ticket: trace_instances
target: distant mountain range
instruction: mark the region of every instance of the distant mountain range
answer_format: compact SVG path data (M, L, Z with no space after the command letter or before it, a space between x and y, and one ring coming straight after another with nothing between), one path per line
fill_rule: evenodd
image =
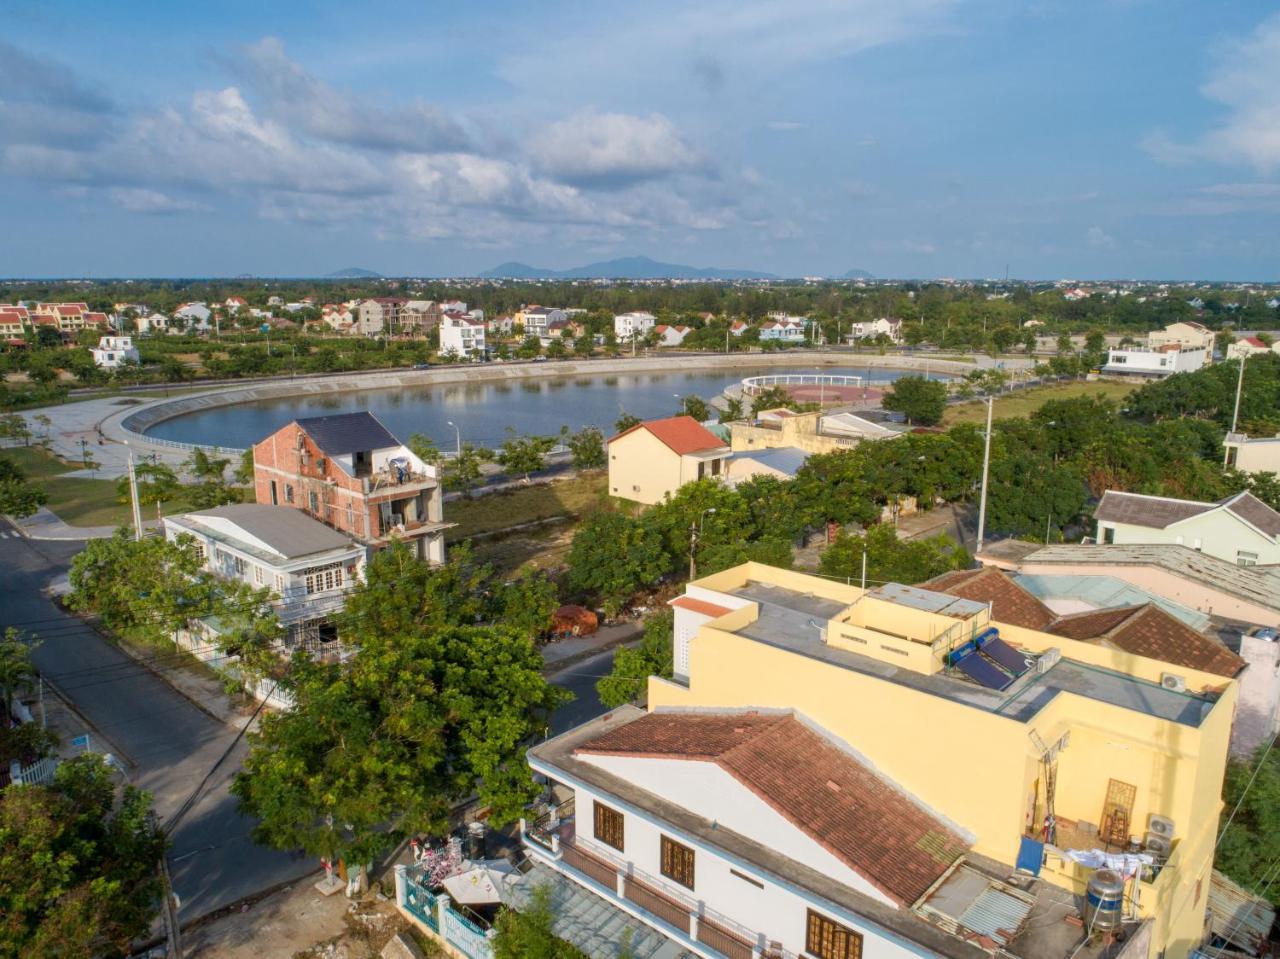
M330 273L326 278L335 279L381 279L382 275L374 271L355 267L350 267Z
M843 275L842 279L875 279L874 275L867 271L859 269L850 269Z
M659 262L643 256L633 256L589 264L565 270L556 270L534 267L520 262L507 262L480 274L481 278L500 279L755 279L777 279L775 275L759 271L713 268L701 268L684 265Z

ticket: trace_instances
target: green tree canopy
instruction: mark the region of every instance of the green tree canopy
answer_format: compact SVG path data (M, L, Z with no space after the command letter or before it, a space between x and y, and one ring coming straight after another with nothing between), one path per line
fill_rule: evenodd
M867 580L869 586L891 581L908 585L925 581L951 570L967 568L972 562L971 557L956 541L945 535L913 540L901 540L892 526L879 524L870 527L861 535L852 535L842 532L823 553L820 562L820 572L856 583L861 581L863 552L867 557Z
M919 376L902 376L897 379L885 393L882 400L882 408L903 413L909 423L929 426L939 423L946 405L947 389L945 384Z
M0 512L13 517L20 518L32 515L47 502L47 494L41 486L29 481L21 468L9 459L0 457Z
M641 589L656 584L669 568L670 556L664 547L661 534L648 523L616 513L598 512L588 515L575 534L568 558L568 584L570 590L595 598L610 612L615 612L625 600Z
M162 895L156 867L166 842L150 816L150 797L130 786L117 798L112 772L99 757L88 754L60 765L50 786L11 785L0 792L0 894L0 957L56 956L65 959L91 959L128 956L131 941L148 933Z
M641 699L645 693L649 675L670 678L673 672L673 641L674 617L670 608L664 608L646 620L640 642L633 647L623 646L616 651L610 674L597 682L596 687L601 703L609 709Z

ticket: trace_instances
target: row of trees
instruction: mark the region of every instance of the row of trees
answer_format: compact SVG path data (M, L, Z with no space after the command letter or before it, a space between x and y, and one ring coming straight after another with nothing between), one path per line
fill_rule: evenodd
M572 466L578 469L598 469L606 464L605 439L599 428L585 427L573 433L566 425L557 436L523 436L510 429L504 442L495 450L464 442L452 457L447 457L430 437L421 433L412 433L407 441L408 448L426 463L442 467L446 488L470 493L482 478L484 463L495 463L507 474L521 476L528 482L531 474L546 469L548 456L558 444L567 448Z

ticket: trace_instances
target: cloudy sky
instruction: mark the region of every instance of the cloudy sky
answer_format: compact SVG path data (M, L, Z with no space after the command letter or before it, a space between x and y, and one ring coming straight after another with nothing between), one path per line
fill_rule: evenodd
M865 269L881 276L1101 277L1280 279L1280 13L1272 3L1151 0L649 0L645 2L384 2L4 0L0 25L0 276L316 275L355 265L395 275L471 274L511 259L556 269L623 255L798 275Z

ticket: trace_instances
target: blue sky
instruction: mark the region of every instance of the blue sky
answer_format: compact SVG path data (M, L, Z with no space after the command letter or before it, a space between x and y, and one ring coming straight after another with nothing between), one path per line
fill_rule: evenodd
M389 274L468 275L510 259L556 268L625 255L794 275L837 274L856 267L887 277L985 276L1058 277L1280 279L1280 12L1273 4L1168 0L816 0L617 3L218 2L8 0L0 12L0 205L9 228L0 233L0 276L315 275L354 265Z

